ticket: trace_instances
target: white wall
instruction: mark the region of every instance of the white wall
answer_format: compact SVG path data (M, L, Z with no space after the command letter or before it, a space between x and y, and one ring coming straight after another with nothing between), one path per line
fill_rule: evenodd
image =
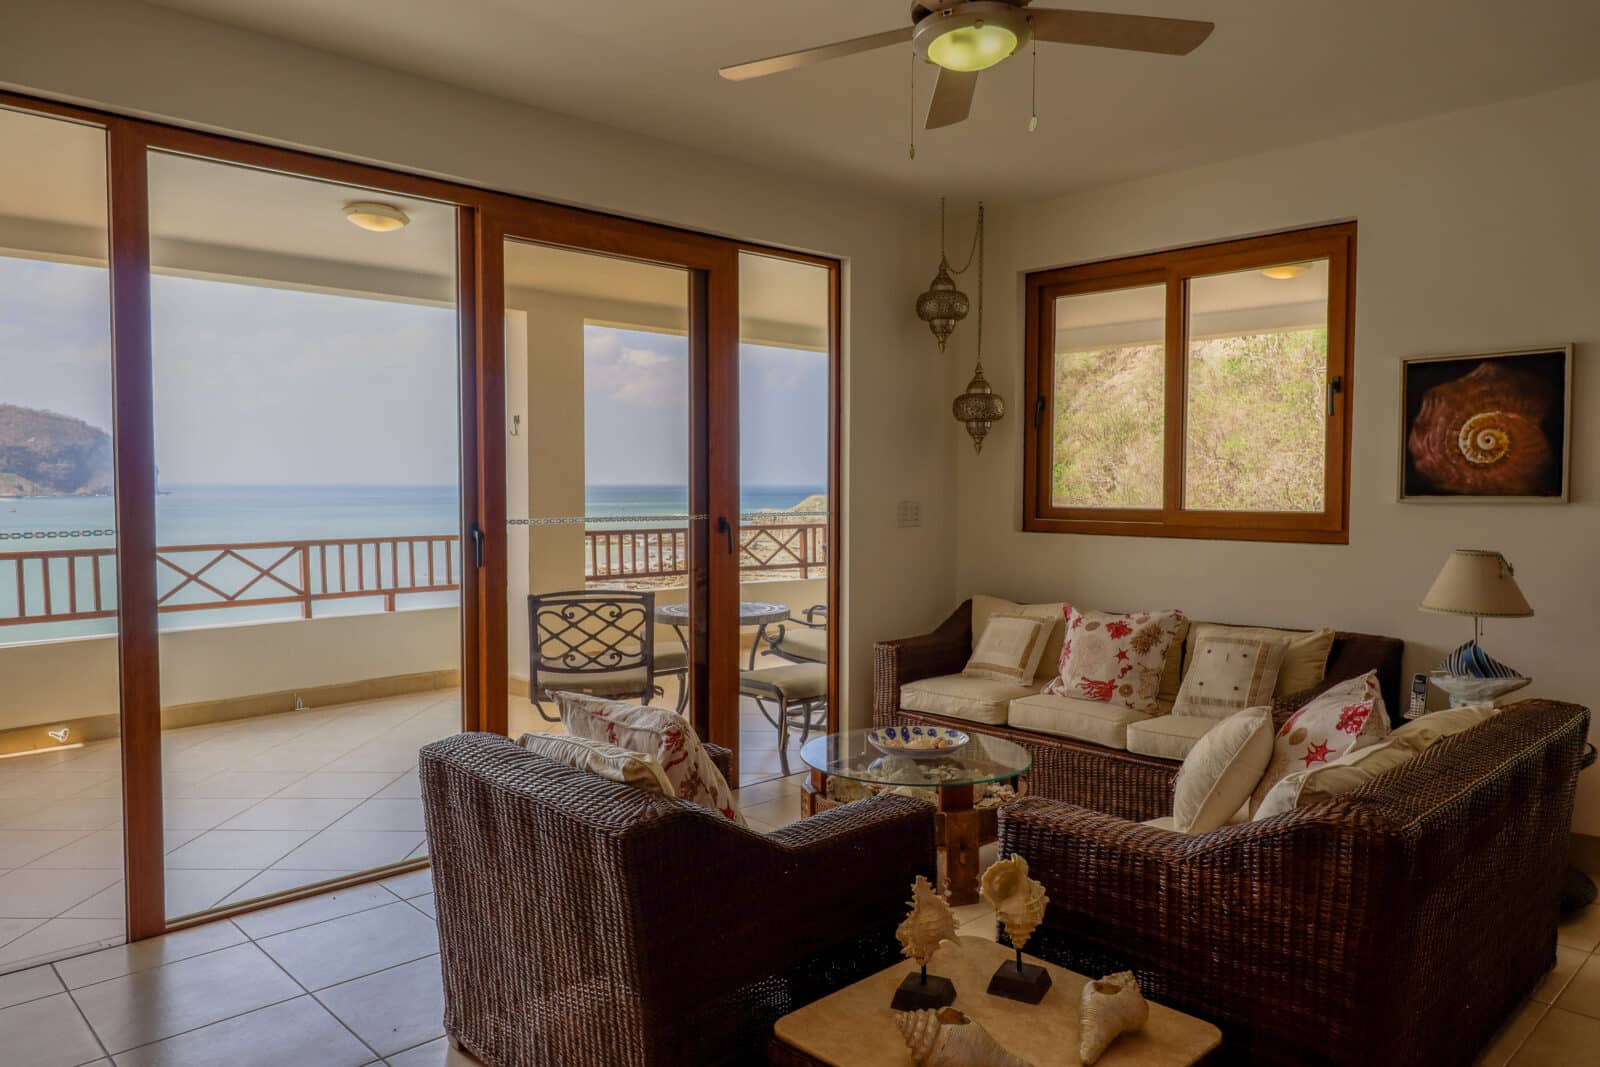
M846 713L857 721L869 715L871 641L926 629L951 607L955 564L954 497L948 488L951 454L945 385L926 333L909 310L937 256L932 206L782 175L166 11L120 0L12 0L0 39L0 77L9 87L456 179L479 185L768 243L835 255L844 259L845 459ZM923 501L924 526L916 531L895 528L895 501L910 497Z
M1525 693L1600 706L1594 651L1600 644L1600 378L1600 206L1600 83L1034 204L1011 206L996 219L989 298L993 309L987 376L1014 405L1022 390L1022 275L1030 270L1351 218L1359 221L1350 545L1320 546L1020 533L1022 414L1013 411L977 458L965 444L959 449L959 594L987 592L1040 600L1069 599L1092 605L1177 606L1199 618L1284 625L1326 625L1399 636L1408 641L1407 673L1428 669L1471 632L1465 620L1421 614L1416 605L1451 547L1491 547L1506 553L1537 616L1487 625L1486 647L1536 680ZM1566 506L1402 505L1396 501L1400 417L1397 387L1402 357L1559 344L1576 342L1572 503ZM1600 771L1582 776L1575 831L1600 834Z
M449 607L163 631L159 639L163 708L372 679L460 668L460 611ZM114 636L102 636L0 646L0 731L116 712L119 692L117 645Z

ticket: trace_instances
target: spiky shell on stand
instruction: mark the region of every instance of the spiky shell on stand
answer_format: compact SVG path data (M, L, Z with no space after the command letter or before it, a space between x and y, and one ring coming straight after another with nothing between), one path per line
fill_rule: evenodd
M1029 1063L1011 1054L980 1025L955 1008L898 1013L896 1020L915 1063L920 1067L1033 1067Z
M1120 972L1085 984L1081 996L1080 1033L1080 1058L1086 1067L1094 1064L1117 1036L1140 1029L1148 1019L1149 1007L1132 972Z
M950 906L935 890L925 877L918 875L913 885L913 895L907 917L896 930L896 936L902 946L903 954L925 966L942 943L947 940L958 940L956 920Z
M1042 920L1048 901L1043 884L1028 877L1028 864L1021 856L1013 854L1010 858L996 862L987 869L981 879L981 893L994 908L1014 947L1020 951Z

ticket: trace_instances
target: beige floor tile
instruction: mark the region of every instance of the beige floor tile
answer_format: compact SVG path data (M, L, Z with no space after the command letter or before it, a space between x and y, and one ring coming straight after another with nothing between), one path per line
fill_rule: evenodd
M63 993L0 1010L0 1034L4 1037L5 1061L9 1067L73 1067L104 1056L104 1051L68 994Z
M7 1007L62 992L64 988L54 970L47 965L0 976L0 1008Z
M229 798L260 799L271 797L300 780L304 775L296 771L231 771L210 775L188 786L180 795L190 798L225 799Z
M54 968L70 990L144 971L244 943L248 938L230 922L225 920L57 962Z
M377 772L344 772L318 771L302 776L275 794L281 797L307 797L364 799L373 795L395 780L396 774Z
M426 836L420 831L358 831L326 830L310 839L280 859L275 865L283 869L341 871L354 871L370 869L403 860Z
M63 913L62 918L119 919L125 918L126 895L123 883L120 879L105 889Z
M442 1038L400 1054L388 1057L385 1062L390 1067L482 1067L478 1061L450 1046L448 1039Z
M405 899L433 892L434 888L431 868L425 868L383 880L380 884L398 897Z
M125 934L125 925L121 920L85 918L54 918L46 921L0 948L0 968L19 963L38 962L71 952L95 949L121 941Z
M107 1050L114 1054L298 996L301 990L275 963L253 944L243 944L80 988L72 994Z
M341 831L350 830L425 831L422 800L402 797L377 797L363 802L337 821L330 829Z
M338 917L392 904L395 896L379 885L368 884L332 892L238 916L232 921L252 939L260 939Z
M77 829L39 829L27 830L5 829L0 831L0 870L23 867L88 835L93 830Z
M432 919L437 919L434 893L429 893L409 899L408 903Z
M51 918L83 902L120 879L117 870L94 869L22 868L0 877L0 914L14 918Z
M1586 952L1593 952L1600 948L1600 902L1588 906L1562 922L1558 929L1558 943L1573 948Z
M416 763L418 748L386 743L376 743L362 746L326 764L326 769L333 771L368 772L392 772L397 774L406 770Z
M1600 1020L1551 1007L1543 1016L1525 1041L1509 1061L1510 1067L1573 1067L1594 1062L1600 1047Z
M226 798L187 799L183 798L169 798L163 802L163 824L168 829L210 830L252 806L255 802L248 799Z
M84 831L118 828L122 822L122 805L119 799L73 798L43 805L16 816L3 819L6 829L78 830Z
M1530 1000L1523 1003L1494 1037L1476 1062L1475 1067L1505 1067L1548 1010L1548 1005Z
M231 1067L279 1067L314 1064L318 1067L354 1067L371 1062L372 1052L311 996L300 997L205 1026L117 1056L118 1067L212 1067L223 1063Z
M1553 1002L1554 1006L1566 1011L1600 1019L1600 955L1593 955L1582 962ZM1599 1048L1596 1056L1600 1056Z
M798 796L785 796L774 800L742 808L746 818L753 818L771 826L780 827L801 818L800 802Z
M221 869L225 868L264 869L274 864L313 836L312 832L300 830L221 830L210 830L167 855L165 864L168 869Z
M166 913L170 919L190 915L213 908L254 874L253 869L200 869L168 868L165 873L165 895Z
M322 990L316 994L319 1000L365 1042L381 1055L396 1053L443 1035L444 1000L439 957L434 955Z
M260 830L303 830L318 831L328 827L351 811L358 802L350 799L300 798L275 797L262 800L221 824L221 829Z
M1588 957L1582 951L1558 945L1556 951L1556 962L1554 968L1541 981L1530 996L1532 1001L1549 1004L1553 1003Z
M270 869L250 876L248 880L224 897L221 904L233 904L288 890L298 889L339 876L339 872L298 870L278 870Z
M420 798L421 794L420 778L414 768L390 783L377 793L377 797L386 799L393 798Z
M257 943L307 988L317 990L438 952L437 932L433 922L407 903L398 901L392 904L266 938Z

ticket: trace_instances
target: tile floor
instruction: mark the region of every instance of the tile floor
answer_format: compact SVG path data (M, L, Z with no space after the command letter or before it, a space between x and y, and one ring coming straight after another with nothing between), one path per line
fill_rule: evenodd
M442 997L429 872L421 871L187 930L173 935L0 976L0 1044L7 1067L195 1067L223 1063L236 1067L314 1064L330 1067L465 1067L475 1062L450 1049L441 1032ZM1600 1030L1600 906L1561 927L1558 965L1480 1059L1484 1067L1547 1067L1592 1061ZM741 788L740 801L753 826L772 829L799 816L801 774ZM964 935L992 935L993 921L985 904L957 908Z
M415 766L417 748L460 728L459 698L454 692L437 691L169 731L163 737L167 912L175 917L404 860L424 853L424 828ZM113 740L76 749L0 761L0 971L121 940L123 920L120 748ZM742 782L754 786L782 775L775 730L747 699L742 703ZM523 698L510 701L511 733L552 729ZM800 769L798 735L789 746L791 765ZM675 703L674 681L661 702ZM764 811L762 825L773 824L774 812Z

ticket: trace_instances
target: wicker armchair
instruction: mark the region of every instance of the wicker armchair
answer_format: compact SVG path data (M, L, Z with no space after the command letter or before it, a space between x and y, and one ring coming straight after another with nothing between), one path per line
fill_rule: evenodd
M893 934L913 878L934 873L933 816L926 804L893 796L842 806L763 837L691 803L662 798L545 760L496 735L461 734L423 748L419 762L435 888L446 1004L445 1030L455 1044L492 1067L649 1067L760 1062L773 1022L783 1014L893 963L900 956Z
M1150 997L1213 1022L1224 1030L1224 1061L1298 1065L1469 1065L1501 1023L1555 962L1558 890L1566 861L1575 786L1590 717L1584 707L1526 700L1479 726L1448 739L1348 796L1270 819L1188 837L1052 800L1023 798L1001 810L1000 849L1023 855L1049 892L1050 906L1027 951L1092 976L1132 967Z
M1138 821L1170 815L1173 781L1180 766L1179 762L1109 748L1093 743L1008 726L958 720L900 707L900 689L908 683L935 676L960 673L971 652L972 607L968 600L933 633L876 644L874 664L874 722L878 727L908 723L958 726L963 730L1001 737L1026 747L1034 759L1028 779L1030 794L1065 801L1098 812ZM1324 681L1317 687L1275 701L1275 714L1280 721L1327 687L1376 669L1387 709L1395 723L1401 722L1400 684L1403 641L1374 635L1338 632L1331 650Z

